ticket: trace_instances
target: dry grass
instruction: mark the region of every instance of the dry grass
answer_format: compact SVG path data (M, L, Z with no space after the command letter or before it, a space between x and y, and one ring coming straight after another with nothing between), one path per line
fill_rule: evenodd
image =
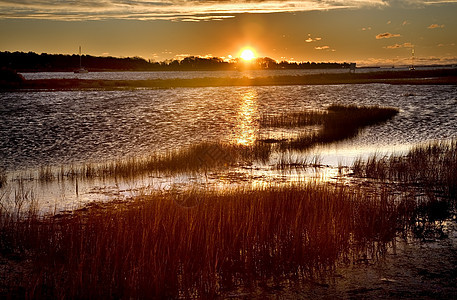
M267 160L271 152L271 145L262 142L258 142L251 146L236 145L217 142L204 142L187 148L161 153L154 153L138 157L129 157L106 162L94 163L87 163L79 165L63 165L59 168L48 166L42 166L37 173L38 180L42 182L47 182L55 180L63 180L67 178L73 179L110 178L133 178L149 174L173 174L182 173L205 172L209 170L225 169L231 166L242 164L249 164L256 160Z
M0 170L0 189L5 186L6 186L7 182L7 176L5 170L4 171L1 167Z
M23 284L24 294L34 298L140 298L185 297L210 298L236 288L247 289L273 281L278 284L287 279L309 278L332 268L339 258L348 255L352 242L363 243L369 241L388 242L398 229L405 227L398 216L403 202L397 203L388 193L369 194L340 185L303 184L252 190L235 189L222 192L191 191L180 194L159 193L138 198L131 202L87 209L69 216L40 218L35 215L19 220L12 220L10 215L3 211L0 244L3 255L30 253L36 269Z
M272 128L276 127L287 128L292 128L306 126L320 125L324 123L327 117L327 111L322 111L312 110L310 111L297 112L289 113L284 113L277 115L265 114L260 117L259 123L262 128Z
M344 125L353 128L359 128L375 124L386 121L393 117L399 112L398 109L389 107L369 106L347 105L332 104L324 111L312 110L299 112L285 113L277 115L265 114L260 118L260 122L261 127L274 127L291 128L307 126L320 125L328 128L332 128Z
M417 146L410 150L406 156L398 156L392 155L388 157L382 157L372 156L365 162L360 159L354 163L353 168L355 176L372 178L376 179L394 181L410 184L422 187L432 191L438 190L448 197L455 199L457 194L457 140L449 141L439 141Z
M301 126L314 125L320 124L322 128L318 132L301 136L293 140L280 145L282 149L308 149L318 144L324 144L336 142L355 137L363 128L368 126L382 123L394 117L399 112L396 108L372 106L338 105L335 104L328 107L326 112L303 112L301 117L294 116L290 118L290 121L295 123L297 127ZM287 119L285 116L279 116L278 124Z
M416 201L415 215L409 216L410 222L415 224L413 232L416 236L424 239L431 238L442 238L444 234L442 221L449 218L457 212L457 140L448 141L439 141L414 147L405 156L397 156L393 155L384 157L372 156L367 161L357 160L353 166L354 176L370 178L384 182L392 182L405 189L413 188L419 191L420 195Z
M393 191L384 184L369 190L361 186L347 186L340 184L299 183L288 186L247 189L240 188L222 191L192 190L179 193L158 192L136 198L129 202L95 205L65 216L38 217L32 205L28 210L20 209L26 197L34 197L24 191L16 195L18 208L11 210L2 209L0 216L0 252L3 257L19 260L30 259L34 269L14 286L8 286L3 295L36 298L210 298L227 295L232 290L245 291L268 284L279 285L284 281L311 278L331 270L340 259L350 260L365 252L367 245L378 244L381 248L398 234L411 232L423 239L443 232L439 230L443 220L449 217L455 200L455 167L457 142L436 143L416 148L404 157L374 158L365 163L359 161L354 167L355 174L379 178L385 183L393 178L418 185L430 185L427 190L406 188Z

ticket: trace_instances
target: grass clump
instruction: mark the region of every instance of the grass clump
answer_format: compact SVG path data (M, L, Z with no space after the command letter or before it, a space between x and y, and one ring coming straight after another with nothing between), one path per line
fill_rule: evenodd
M287 126L295 125L297 127L303 126L320 125L320 130L314 133L303 135L291 141L281 144L281 149L307 149L319 144L324 144L336 142L355 137L364 127L381 123L393 118L399 112L396 108L373 106L339 105L335 104L328 107L326 112L304 112L300 114L300 117L294 116L290 118L290 122ZM277 122L272 121L266 122L276 125L285 125L283 122L289 118L280 115Z
M327 116L327 112L323 111L312 110L308 111L289 113L283 113L278 115L274 115L264 114L260 119L259 123L261 128L273 128L277 127L284 128L293 128L307 126L320 125L324 123Z
M424 239L445 237L442 220L447 220L454 216L457 210L457 140L450 141L438 141L414 147L406 155L400 156L392 155L388 157L382 157L372 156L365 162L359 159L353 163L354 176L374 179L383 182L393 182L405 189L413 189L418 190L420 194L416 200L416 214L409 217L411 223L415 224L413 232L415 236Z
M75 178L83 179L100 178L132 178L153 173L159 173L172 174L181 173L204 172L211 170L225 168L239 164L248 164L255 160L266 160L269 156L271 152L271 145L259 142L254 143L252 146L248 146L229 144L218 142L203 142L183 149L180 149L163 153L154 153L137 157L131 157L119 159L113 161L97 163L87 163L79 166L71 165L58 168L53 168L49 166L42 166L38 172L38 179L42 182L48 182L56 179Z
M405 155L401 156L392 155L389 157L379 157L373 156L365 162L360 159L355 162L353 166L354 175L360 177L366 177L376 179L400 182L418 186L429 190L440 191L448 197L455 199L457 194L457 139L449 141L437 141L414 147Z

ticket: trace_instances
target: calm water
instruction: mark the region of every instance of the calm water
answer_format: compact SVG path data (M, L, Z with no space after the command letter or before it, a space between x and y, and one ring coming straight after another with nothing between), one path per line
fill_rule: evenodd
M289 75L295 76L311 74L328 73L347 73L349 69L318 69L312 70L298 69L296 70L256 70L234 71L162 71L140 72L95 72L83 73L61 72L49 72L27 73L21 73L27 79L74 79L115 80L133 80L156 79L167 79L180 78L184 79L201 78L209 77L210 78L223 78L227 77L236 78L246 77L250 78ZM359 73L383 71L401 71L410 70L407 68L359 68L355 71ZM417 67L416 70L422 70L433 69L436 67ZM443 69L448 67L439 67Z
M235 71L161 71L139 72L95 72L83 73L59 72L21 73L27 79L58 79L62 78L69 79L75 78L82 79L107 80L138 80L161 79L170 79L179 78L183 79L202 78L226 78L224 77L237 78L247 77L252 78L270 76L293 75L300 75L320 73L347 73L349 70L333 69L326 70L257 70Z
M366 129L355 139L313 150L321 157L323 164L336 166L340 163L349 165L356 156L365 156L375 152L403 151L415 144L437 139L457 138L457 90L455 86L419 86L371 84L367 85L294 86L182 88L159 90L142 89L118 91L37 91L0 93L0 167L10 172L50 165L99 161L179 148L202 141L219 140L234 143L249 144L257 138L287 136L296 132L259 130L258 119L262 114L273 114L311 109L324 109L332 103L346 104L392 106L400 108L400 113L389 122ZM151 185L151 181L138 183L98 182L84 185L80 183L76 194L74 183L44 187L33 187L49 206L65 202L67 206L76 201L87 201L120 194ZM184 176L166 180L154 179L153 184L159 187L184 184L195 179ZM258 175L237 170L230 170L234 180L248 181ZM262 177L284 178L283 174L263 169Z

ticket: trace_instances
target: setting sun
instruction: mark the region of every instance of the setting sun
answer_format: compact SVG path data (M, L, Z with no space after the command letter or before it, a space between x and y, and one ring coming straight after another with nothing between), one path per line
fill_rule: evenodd
M253 50L248 48L243 50L242 51L240 56L243 60L248 61L249 61L255 58L255 54Z

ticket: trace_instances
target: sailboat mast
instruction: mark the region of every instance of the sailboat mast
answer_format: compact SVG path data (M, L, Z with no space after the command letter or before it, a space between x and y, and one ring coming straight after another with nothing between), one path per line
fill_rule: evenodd
M411 49L411 64L409 68L409 70L415 70L414 63L415 55L415 51L413 46Z
M414 48L413 46L412 51L411 56L412 54L411 60L411 64L413 68L414 66L415 52Z
M82 66L82 59L81 46L79 46L79 62L80 64L79 69L74 71L74 73L88 73L88 71L84 68Z
M79 46L79 54L80 68L82 68L81 53L81 46Z

